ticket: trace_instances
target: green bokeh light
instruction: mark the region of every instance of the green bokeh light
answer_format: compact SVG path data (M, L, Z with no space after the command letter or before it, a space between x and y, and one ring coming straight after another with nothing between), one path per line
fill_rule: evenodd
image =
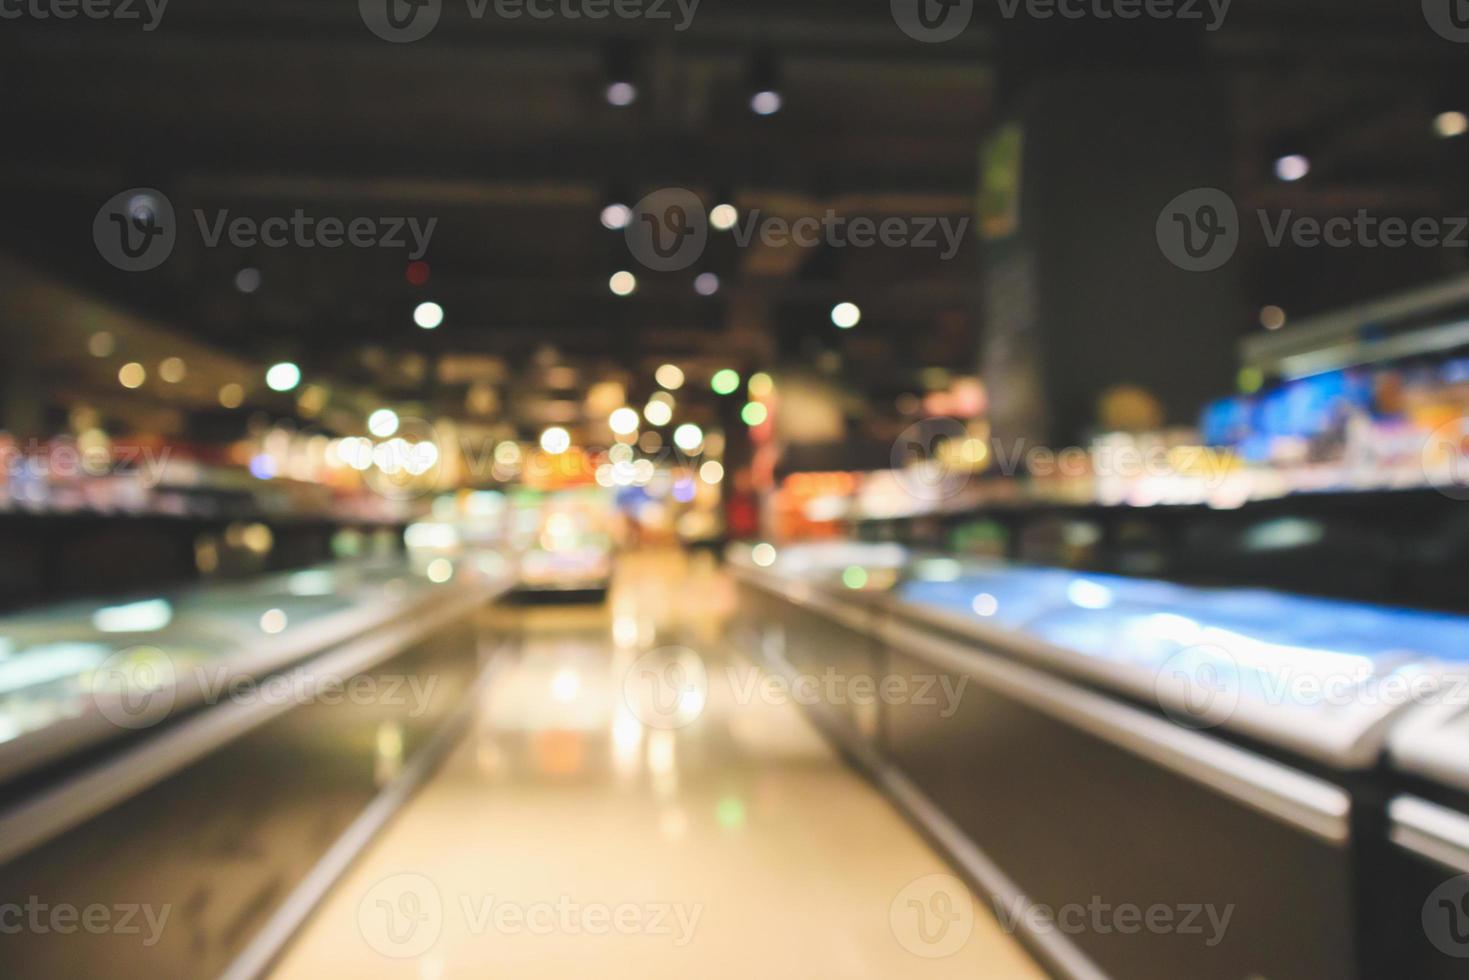
M733 393L740 385L740 375L735 370L726 368L716 372L711 379L711 387L717 394L726 395Z

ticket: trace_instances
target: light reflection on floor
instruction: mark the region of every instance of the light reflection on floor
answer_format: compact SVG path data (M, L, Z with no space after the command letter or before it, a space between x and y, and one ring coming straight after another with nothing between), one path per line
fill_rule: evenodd
M517 635L505 668L485 696L473 732L337 889L281 964L276 977L453 978L526 977L1041 977L1039 972L975 899L973 925L950 949L913 935L902 919L915 881L948 869L880 795L843 765L792 704L738 703L720 652L720 630L733 608L732 586L707 563L667 554L625 558L612 597L605 606L531 606L495 610L487 616L491 628ZM707 689L651 707L627 687L649 649L694 649L707 667Z

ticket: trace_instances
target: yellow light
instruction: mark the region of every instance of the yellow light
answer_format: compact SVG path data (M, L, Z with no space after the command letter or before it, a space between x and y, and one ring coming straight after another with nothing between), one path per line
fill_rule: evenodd
M314 417L320 414L326 403L328 396L328 390L318 385L307 385L301 392L297 400L298 411L306 417Z
M267 634L278 634L284 630L288 623L287 615L282 609L274 608L265 612L260 619L260 629Z
M1469 116L1460 111L1446 111L1437 115L1434 122L1435 132L1442 138L1451 138L1459 136L1469 131Z
M219 389L218 399L221 406L228 409L238 408L244 401L244 390L241 385L232 382L224 385Z
M655 371L655 378L659 385L670 390L677 390L684 384L685 378L684 372L677 366L673 364L663 364Z
M748 393L754 398L762 398L769 395L774 390L774 382L770 375L764 372L757 372L748 379L747 386Z
M186 364L180 357L168 357L161 362L159 368L159 377L167 383L176 384L182 381L186 375Z
M709 215L710 224L715 230L725 231L734 227L738 220L738 212L736 207L727 203L721 203L712 208Z
M721 483L724 477L724 467L718 461L710 460L703 463L699 469L699 476L706 484L715 485Z
M637 287L637 280L635 275L628 271L624 270L614 273L609 280L609 287L616 296L627 296L633 293Z
M136 389L142 386L146 379L146 371L142 364L135 362L129 362L121 367L118 373L119 382L127 389Z
M667 425L672 419L672 409L662 401L651 401L645 406L643 414L648 423L655 426Z
M636 432L639 426L639 420L638 413L630 407L620 407L611 413L609 417L609 426L614 433L621 435L630 435Z

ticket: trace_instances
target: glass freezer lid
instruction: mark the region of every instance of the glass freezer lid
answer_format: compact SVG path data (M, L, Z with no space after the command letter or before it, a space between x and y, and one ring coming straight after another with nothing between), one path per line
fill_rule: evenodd
M21 739L70 722L95 722L97 688L113 670L160 670L176 678L217 667L248 670L255 661L272 670L264 661L317 641L350 635L361 611L361 621L436 586L404 563L315 568L222 585L197 587L103 603L73 602L0 617L0 751ZM0 775L12 767L5 759Z
M977 645L1001 649L1151 703L1190 728L1230 728L1343 767L1369 766L1379 757L1389 722L1404 712L1445 696L1446 685L1469 656L1469 618L1244 589L1206 589L1078 572L970 564L947 580L907 580L895 591L894 601L923 619L973 631Z
M1374 664L1469 661L1469 617L1376 606L1246 589L1198 589L1161 582L1055 570L997 568L981 572L969 571L953 581L905 581L896 592L900 601L938 609L947 614L1016 629L1102 659L1164 659L1179 647L1211 642L1238 649L1252 661L1264 657L1296 670L1372 670ZM1130 649L1116 649L1122 640Z
M1410 711L1403 723L1393 731L1390 741L1390 757L1394 768L1469 793L1469 675L1460 674L1454 677L1441 701Z

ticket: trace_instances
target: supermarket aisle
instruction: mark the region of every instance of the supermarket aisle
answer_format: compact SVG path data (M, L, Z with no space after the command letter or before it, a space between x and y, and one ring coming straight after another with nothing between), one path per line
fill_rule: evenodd
M841 762L806 722L799 707L737 696L747 664L720 658L720 626L732 609L732 588L710 563L666 554L625 558L607 607L530 607L494 611L495 628L517 633L505 667L484 697L474 732L338 886L277 968L278 979L355 978L744 977L1039 977L1043 975L887 802ZM662 648L656 668L680 686L683 671L706 667L707 693L669 702L636 694L648 651ZM665 650L674 645L699 651L701 665Z

